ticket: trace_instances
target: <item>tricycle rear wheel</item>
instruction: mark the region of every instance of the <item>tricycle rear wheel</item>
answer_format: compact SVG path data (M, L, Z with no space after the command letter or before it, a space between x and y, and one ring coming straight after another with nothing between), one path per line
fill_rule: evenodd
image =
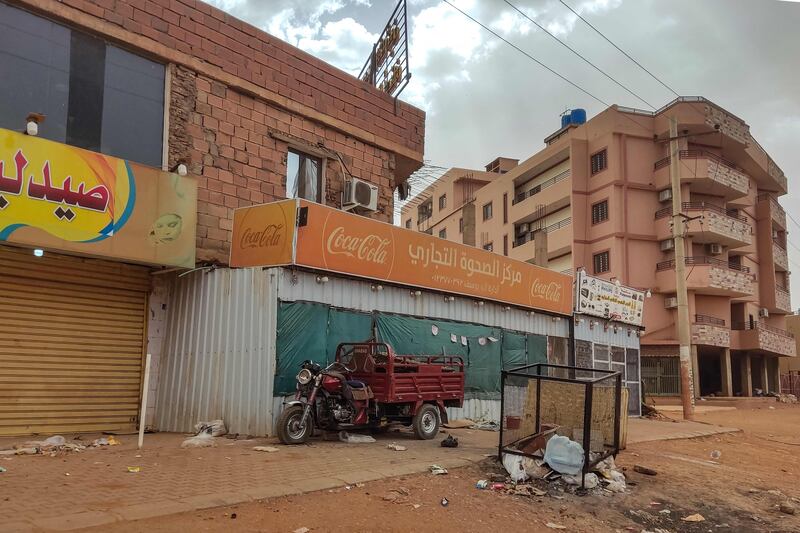
M285 409L280 416L278 422L278 436L281 443L291 445L302 444L306 442L311 435L313 430L313 423L311 415L306 421L305 426L301 428L300 425L304 411L304 405L292 405Z
M417 438L425 440L429 440L434 438L438 434L440 422L439 411L436 406L429 404L425 404L418 410L413 419L412 423L412 427Z

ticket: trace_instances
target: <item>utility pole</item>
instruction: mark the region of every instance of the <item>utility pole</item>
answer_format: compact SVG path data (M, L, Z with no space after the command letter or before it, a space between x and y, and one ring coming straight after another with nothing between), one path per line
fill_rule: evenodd
M680 186L678 128L677 119L672 115L669 120L670 152L670 177L672 192L672 229L674 244L675 267L677 299L677 328L679 344L680 366L680 381L683 416L685 420L694 420L694 396L690 347L690 328L686 279L685 247L684 242L685 224L682 209L682 199Z

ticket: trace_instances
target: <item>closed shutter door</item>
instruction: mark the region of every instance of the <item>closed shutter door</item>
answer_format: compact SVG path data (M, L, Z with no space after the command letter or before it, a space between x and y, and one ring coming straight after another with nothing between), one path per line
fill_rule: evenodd
M0 246L0 435L50 434L95 431L131 431L135 429L140 395L143 353L146 336L146 307L149 288L149 272L147 268L91 259L78 258L47 253L41 258L34 257L30 250Z

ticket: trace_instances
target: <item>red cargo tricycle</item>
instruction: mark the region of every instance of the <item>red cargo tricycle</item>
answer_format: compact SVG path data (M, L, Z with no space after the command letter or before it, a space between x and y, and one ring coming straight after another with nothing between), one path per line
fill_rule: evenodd
M306 442L315 428L327 431L370 429L376 432L384 431L392 421L411 425L418 439L431 439L437 435L441 423L447 421L445 407L461 407L464 399L464 365L461 357L445 355L397 355L387 343L371 342L338 344L334 361L324 368L312 361L304 361L297 376L297 391L294 400L286 403L278 422L278 437L283 444L300 444Z

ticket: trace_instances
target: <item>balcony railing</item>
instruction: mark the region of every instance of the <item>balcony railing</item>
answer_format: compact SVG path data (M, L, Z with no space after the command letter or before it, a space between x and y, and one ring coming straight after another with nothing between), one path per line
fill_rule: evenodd
M773 237L773 243L784 252L787 250L786 245L785 243L780 241L780 240Z
M545 233L549 233L570 225L571 223L571 217L568 218L537 230L527 232L519 235L514 239L512 247L515 248L533 240L536 232L540 231Z
M711 152L699 150L681 150L679 153L679 159L697 159L701 158L714 160L716 162L740 172L745 172L734 163ZM658 170L669 165L672 157L668 156L657 161L654 165L654 169Z
M554 185L566 179L570 176L570 170L568 169L532 188L530 190L517 193L512 201L512 205L514 205Z
M720 267L738 271L745 273L750 273L750 268L730 261L721 260L713 257L703 256L691 256L685 258L685 264L689 266L698 265L707 265ZM670 260L657 263L657 271L662 271L675 268L676 264L675 259Z
M716 205L703 202L682 202L682 210L706 210L717 213L730 218L738 220L747 223L747 219L744 215L733 214L732 211ZM657 219L672 215L672 207L668 206L656 211L655 218Z
M696 314L694 322L696 324L706 324L716 326L725 327L726 321L723 319L707 315L700 314Z
M741 331L750 330L762 330L767 331L789 338L794 339L794 334L788 331L777 328L766 324L762 322L750 321L744 322L736 322L732 324L732 329Z

